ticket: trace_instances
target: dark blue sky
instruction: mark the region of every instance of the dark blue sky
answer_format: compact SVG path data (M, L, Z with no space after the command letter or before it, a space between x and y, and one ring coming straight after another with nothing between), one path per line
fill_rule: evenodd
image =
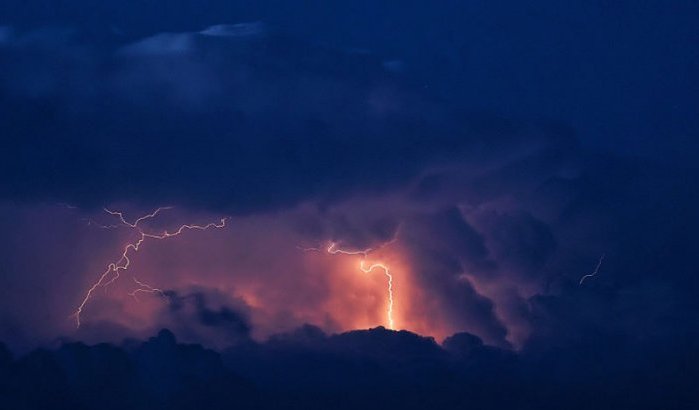
M690 160L697 147L694 136L698 133L699 56L697 51L699 6L694 1L543 1L528 3L513 1L442 1L438 5L420 1L249 1L210 1L205 8L195 1L172 1L164 11L159 1L119 2L43 1L5 1L0 10L0 22L24 29L45 26L61 26L76 29L86 38L104 45L113 45L161 32L193 31L219 23L263 21L272 28L315 44L373 53L383 59L402 62L398 67L418 86L428 88L428 92L471 110L492 112L510 117L559 121L575 128L584 142L595 148L662 158Z

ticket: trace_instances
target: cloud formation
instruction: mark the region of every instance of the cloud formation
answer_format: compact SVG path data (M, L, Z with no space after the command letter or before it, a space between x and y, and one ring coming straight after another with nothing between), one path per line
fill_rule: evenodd
M675 408L688 408L697 397L691 382L695 369L681 374L676 371L681 367L696 369L690 357L673 354L656 343L631 352L625 343L599 344L588 350L583 342L562 356L560 349L513 352L486 345L476 336L466 333L455 334L440 347L434 340L403 331L394 332L381 328L330 335L307 325L290 333L277 335L264 343L251 342L219 353L191 344L178 344L172 332L163 330L145 342L130 340L119 346L107 344L89 346L79 343L66 344L56 349L35 351L15 360L0 344L0 375L3 403L14 408L42 408L47 405L57 408L193 408L203 403L212 408L328 408L423 408L426 403L441 408L458 408L467 404L473 408L492 409L531 406L553 410L563 403L571 409L632 407L650 409L671 405Z
M50 29L0 29L0 200L0 289L0 336L16 353L51 345L16 359L0 350L0 378L13 379L5 392L13 404L97 407L106 393L114 407L185 407L209 397L211 406L352 407L468 406L489 409L528 403L539 408L559 408L563 397L579 397L578 407L653 406L670 400L679 408L693 399L680 363L692 360L699 321L693 239L698 229L696 171L687 163L670 164L597 150L572 128L555 121L516 119L469 109L465 101L444 98L416 81L408 63L398 70L379 54L312 43L259 22L123 35L115 28L108 44L79 30ZM126 230L99 228L114 223L100 208L108 204L137 217L162 204L175 207L148 225L158 230L230 216L227 229L187 234L172 240L150 242L134 254L126 280L98 289L79 330L68 317L105 266L131 238ZM388 326L386 276L361 270L361 259L391 267L398 333L375 326ZM163 290L134 300L132 275ZM580 278L594 269L601 254L607 255L598 274L580 284ZM663 376L659 384L638 375L651 368ZM29 381L43 374L36 397L29 397ZM88 347L78 342L56 347L56 341L111 342ZM327 252L330 242L351 254ZM171 329L141 344L163 326ZM632 385L638 396L624 394Z

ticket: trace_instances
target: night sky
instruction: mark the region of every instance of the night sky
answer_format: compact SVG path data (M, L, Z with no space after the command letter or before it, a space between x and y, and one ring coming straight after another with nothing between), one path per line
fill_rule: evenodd
M699 241L699 3L691 0L539 1L240 0L170 1L3 0L0 4L0 408L5 409L692 409L699 408Z

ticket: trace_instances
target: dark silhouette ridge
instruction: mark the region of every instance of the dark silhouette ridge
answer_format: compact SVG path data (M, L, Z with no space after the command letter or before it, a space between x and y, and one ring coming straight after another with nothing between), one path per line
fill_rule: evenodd
M699 374L697 357L691 353L697 343L685 343L678 352L659 342L643 345L607 345L582 341L574 345L564 343L554 348L543 348L534 344L518 352L487 346L476 336L465 333L453 335L440 346L431 339L405 331L395 331L379 328L328 335L311 325L286 334L278 335L260 343L251 341L217 352L195 344L179 344L173 332L164 329L146 341L120 346L105 344L90 346L80 343L67 343L54 350L38 349L16 360L0 345L0 376L3 408L22 409L160 409L231 408L278 409L365 408L372 409L467 408L482 409L528 408L557 409L563 403L567 409L660 408L670 402L673 409L689 409L696 399L693 381ZM659 380L644 371L664 376Z

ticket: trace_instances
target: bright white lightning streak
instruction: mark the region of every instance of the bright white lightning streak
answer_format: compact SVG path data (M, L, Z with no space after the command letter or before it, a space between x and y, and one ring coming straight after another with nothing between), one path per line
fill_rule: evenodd
M116 211L112 211L104 207L104 211L111 215L118 216L121 222L125 225L132 228L136 228L140 222L156 217L161 211L172 209L172 207L160 207L155 210L149 214L139 218L132 223L127 222L125 219L122 212Z
M602 263L605 256L605 254L602 254L594 270L591 274L587 274L582 277L579 282L579 285L582 285L585 280L589 278L591 278L597 275L601 266Z
M155 288L148 284L141 282L137 278L133 277L133 279L139 287L133 291L128 294L138 301L137 293L149 293L153 294L157 293L161 296L166 296L163 290Z
M385 265L381 263L373 263L366 267L365 263L366 261L364 259L360 261L360 270L366 273L370 273L373 269L378 268L383 270L386 277L387 277L388 289L388 299L389 301L387 311L387 316L389 327L391 330L395 329L393 317L393 307L394 303L393 294L393 277L390 273L389 268Z
M365 273L369 273L377 268L383 270L388 282L387 289L388 297L387 318L389 329L393 330L395 327L393 316L394 299L393 290L393 277L389 269L385 264L378 262L372 263L367 266L366 261L368 254L375 249L368 248L364 250L345 250L337 248L337 244L331 241L325 251L332 255L340 254L347 255L361 255L360 270ZM305 251L322 251L318 248L299 248Z
M163 210L171 209L171 207L161 207L150 213L137 219L132 223L125 220L122 212L112 211L105 208L105 212L119 217L122 224L133 229L136 229L140 235L139 239L135 242L126 244L120 258L116 261L108 264L106 269L95 283L89 288L80 304L76 310L71 316L75 318L77 328L81 325L80 317L86 305L91 298L94 292L100 287L105 287L115 282L120 276L120 271L124 271L128 269L131 263L129 256L130 251L137 252L142 244L148 239L155 239L160 240L177 236L186 230L206 230L212 228L221 228L225 227L226 218L222 218L219 223L210 223L206 225L195 225L187 224L181 225L175 232L168 232L167 230L160 234L145 233L139 226L139 223L155 217ZM159 291L133 278L142 287L133 292L134 297L139 291L144 292L148 291L153 292Z

